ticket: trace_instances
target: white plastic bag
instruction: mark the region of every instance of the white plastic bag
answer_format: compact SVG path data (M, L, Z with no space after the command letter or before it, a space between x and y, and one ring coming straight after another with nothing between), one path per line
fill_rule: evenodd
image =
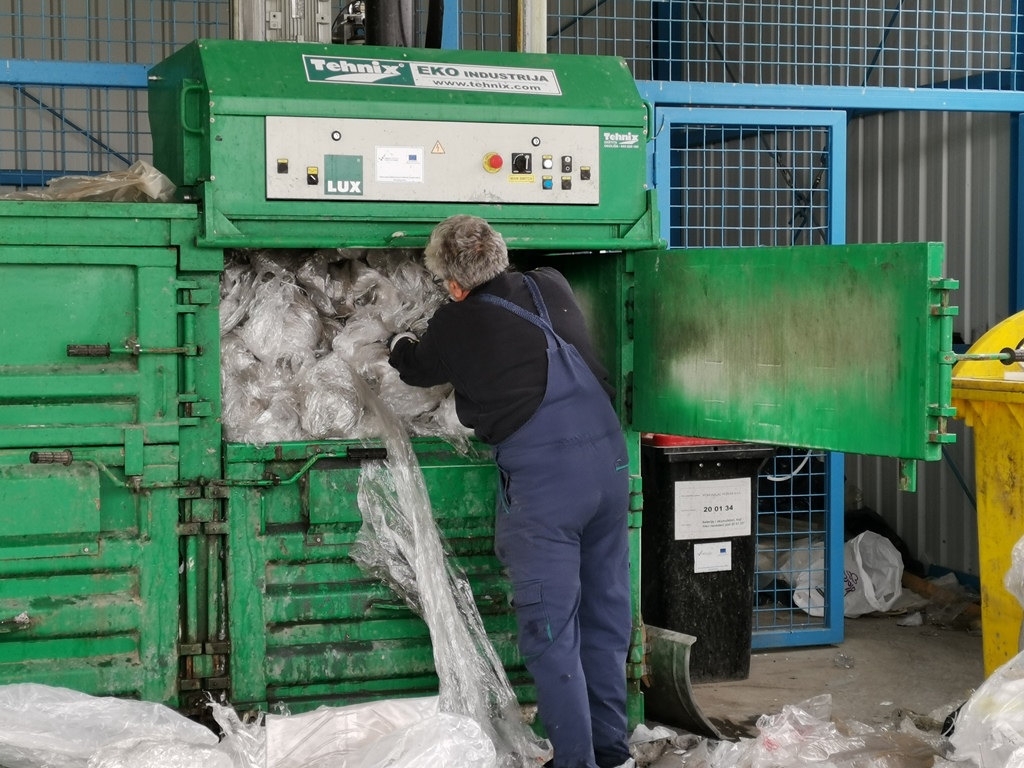
M824 541L805 538L793 542L791 549L778 553L775 576L779 581L788 584L792 589L792 599L794 604L811 616L824 617L826 584L825 549Z
M970 760L982 768L1007 768L1019 765L1024 752L1024 654L1019 654L999 668L979 687L960 711L950 743L954 748L953 759L959 761Z
M102 748L139 737L191 746L213 747L219 741L213 732L160 704L107 697L95 697L64 688L33 684L0 685L0 764L6 768L85 768L94 754Z
M1024 536L1014 546L1011 556L1011 565L1004 578L1004 585L1007 591L1017 599L1018 603L1024 606ZM1018 637L1018 652L1024 651L1024 622L1022 622Z
M435 765L447 768L495 768L496 755L494 745L477 722L467 716L438 712L438 697L386 700L345 707L321 707L308 713L284 717L269 715L266 720L267 740L267 768L414 768L420 766Z
M845 583L844 612L845 617L855 617L876 611L888 611L902 594L903 563L901 554L887 538L871 531L866 531L846 543L844 550Z
M89 761L88 768L199 768L234 768L231 757L214 747L201 746L172 741L138 738L104 747L97 751Z
M265 721L267 740L267 768L297 768L326 755L340 756L359 749L389 733L419 721L438 713L438 697L421 697L372 702L341 707L321 707L305 713L284 716L268 714Z

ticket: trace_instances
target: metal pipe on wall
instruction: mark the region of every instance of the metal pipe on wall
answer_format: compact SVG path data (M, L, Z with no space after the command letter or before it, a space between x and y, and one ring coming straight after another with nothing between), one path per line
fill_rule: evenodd
M514 5L514 14L516 41L516 50L520 52L537 53L547 53L547 5L546 0L519 0Z

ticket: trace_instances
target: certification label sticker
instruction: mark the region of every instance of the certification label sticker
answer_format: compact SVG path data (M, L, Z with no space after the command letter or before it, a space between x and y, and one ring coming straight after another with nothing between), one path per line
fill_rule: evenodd
M424 160L422 147L376 147L376 181L381 182L414 183L422 183L424 179Z
M675 505L674 536L676 540L692 540L751 535L751 482L749 478L732 479L701 481L679 481L675 483Z
M732 570L731 551L731 541L722 542L699 542L694 544L694 573L702 573Z

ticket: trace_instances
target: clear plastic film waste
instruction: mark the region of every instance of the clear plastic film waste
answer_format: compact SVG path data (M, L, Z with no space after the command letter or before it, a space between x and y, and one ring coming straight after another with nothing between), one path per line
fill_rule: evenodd
M372 392L382 398L410 435L442 437L464 452L468 447L468 432L457 420L451 386L420 388L405 385L388 362L387 342L396 331L423 332L432 313L448 298L412 251L396 249L378 250L345 249L308 251L269 250L233 252L221 279L221 360L224 433L227 441L260 444L289 441L376 438L382 430L375 413L366 406L352 380L355 375L366 381Z
M954 749L952 758L957 761L966 761L982 768L1018 768L1024 765L1024 652L1016 656L993 672L974 693L960 711L950 741Z
M145 738L154 749L160 750L159 744L167 746L179 757L187 753L206 754L218 744L218 737L207 728L160 704L91 696L70 689L25 683L0 686L0 765L10 768L86 768L94 756L103 749L112 755L126 744ZM160 756L166 768L187 768L197 762L172 763L168 752ZM214 768L220 763L203 761L202 765ZM109 768L115 768L119 763L109 763ZM146 765L135 761L134 766Z
M266 722L266 768L419 768L423 766L443 766L447 768L495 768L495 748L479 723L471 717L439 712L437 697L386 700L342 707L323 707L303 714L286 716L268 715Z
M936 747L910 733L886 729L874 729L859 723L839 723L831 721L831 695L824 694L796 705L785 705L779 714L761 716L757 722L758 737L734 742L704 740L685 759L686 768L796 768L809 765L827 766L831 768L931 768L936 756Z
M361 399L380 421L387 460L364 462L360 475L358 497L363 523L350 555L362 568L382 578L426 621L431 637L436 671L439 679L440 712L472 717L495 744L498 766L513 768L531 766L551 755L548 743L537 738L523 720L521 710L498 655L487 637L467 579L447 557L434 521L424 478L402 424L358 377Z
M972 695L958 713L950 741L954 749L952 759L987 768L1024 768L1024 652L1019 654L996 669ZM1011 554L1011 564L1004 577L1004 587L1024 606L1024 537L1015 544Z
M13 200L119 202L171 202L174 197L175 186L168 177L148 163L140 160L131 165L128 169L92 176L65 176L51 180L45 189L13 192L0 195L0 199Z

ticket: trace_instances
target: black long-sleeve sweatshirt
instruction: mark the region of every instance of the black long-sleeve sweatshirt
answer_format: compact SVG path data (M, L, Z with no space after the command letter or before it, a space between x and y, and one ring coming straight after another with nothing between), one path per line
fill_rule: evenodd
M426 387L448 382L453 383L459 420L485 442L494 445L508 437L529 420L543 400L547 379L547 345L544 333L534 324L479 298L484 293L503 298L533 313L538 313L521 273L506 272L472 290L465 300L446 304L436 311L420 341L399 340L389 359L407 384ZM545 267L527 273L536 281L548 309L557 335L574 345L611 398L615 391L607 382L607 371L597 359L580 309L567 281L556 269Z

